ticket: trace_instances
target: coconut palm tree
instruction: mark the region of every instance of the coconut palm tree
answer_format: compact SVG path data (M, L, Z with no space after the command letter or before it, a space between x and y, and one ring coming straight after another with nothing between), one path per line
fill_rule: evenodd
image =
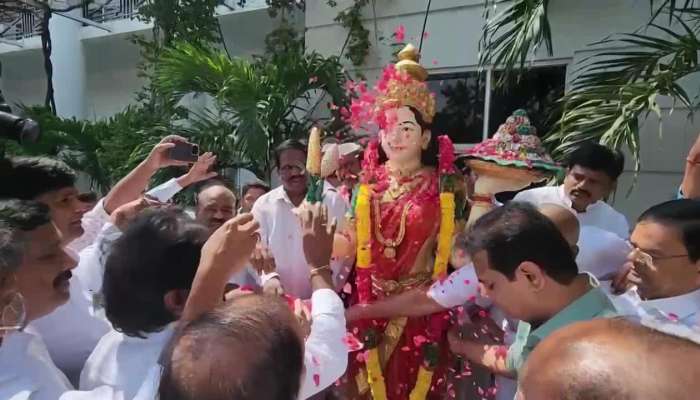
M669 96L677 103L683 104L692 113L698 106L697 99L690 96L679 83L681 79L699 71L698 53L700 49L700 0L650 0L650 17L646 26L634 33L622 33L599 41L591 45L593 49L602 47L622 50L602 50L578 63L575 70L576 76L568 92L558 101L563 113L547 137L547 142L554 147L554 155L560 158L565 156L582 142L592 140L616 148L627 147L631 152L637 169L639 169L639 120L654 112L661 118L661 111L657 99L661 96ZM528 56L543 46L552 56L552 34L547 16L550 0L514 0L500 13L493 15L494 5L504 2L500 0L486 0L484 34L480 43L482 65L496 65L505 69L500 85L517 78L524 69Z

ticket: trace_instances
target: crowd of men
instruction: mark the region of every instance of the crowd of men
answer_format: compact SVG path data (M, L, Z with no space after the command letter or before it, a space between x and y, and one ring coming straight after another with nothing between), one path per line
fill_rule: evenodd
M354 145L341 146L336 170L324 186L323 204L303 204L307 188L305 144L291 139L277 147L274 160L282 185L273 189L262 183L247 184L238 195L229 182L211 171L217 156L206 152L192 165L170 158L170 149L183 138L169 135L153 148L148 157L101 198L78 191L75 172L60 161L44 157L13 157L0 164L0 400L136 399L194 400L339 398L333 386L345 374L350 350L346 324L363 319L427 315L448 309L468 309L447 336L450 350L497 383L488 391L458 393L461 398L536 399L698 399L700 383L700 136L689 152L677 197L649 207L630 228L626 218L607 203L625 166L623 155L597 144L584 144L568 158L564 184L525 190L487 214L455 239L451 276L428 287L415 288L371 304L346 307L339 296L351 289L353 260L333 258L334 232L343 228L353 186L357 183L362 147ZM188 172L149 190L148 186L157 170L177 165ZM194 208L174 207L172 197L189 186L197 191Z

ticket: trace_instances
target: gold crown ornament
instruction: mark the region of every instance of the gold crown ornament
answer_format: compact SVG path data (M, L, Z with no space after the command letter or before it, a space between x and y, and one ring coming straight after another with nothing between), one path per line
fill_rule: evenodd
M424 121L428 123L432 123L436 110L435 99L425 83L428 73L423 66L419 64L420 56L417 49L412 44L408 44L398 55L399 61L395 64L393 74L390 69L386 69L378 86L381 92L378 98L378 104L384 107L397 107L410 106L419 111Z

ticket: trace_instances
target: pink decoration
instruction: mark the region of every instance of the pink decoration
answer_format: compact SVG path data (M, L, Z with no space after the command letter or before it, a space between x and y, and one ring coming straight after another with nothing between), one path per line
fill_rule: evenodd
M394 37L396 42L398 43L402 43L405 39L405 27L404 25L400 25L395 28L394 33Z
M442 175L452 174L455 173L455 169L454 165L455 159L454 148L453 144L450 139L447 135L443 135L438 137L439 149L439 173Z

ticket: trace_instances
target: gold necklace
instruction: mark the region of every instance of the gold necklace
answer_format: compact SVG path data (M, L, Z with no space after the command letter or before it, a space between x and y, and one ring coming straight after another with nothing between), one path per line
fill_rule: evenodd
M402 182L405 178L404 179L392 177L389 177L389 186L384 193L389 197L390 200L396 200L405 194L413 190L418 183L420 176L420 170L414 173L407 179L410 181Z
M399 231L395 239L387 239L382 235L381 230L382 230L380 208L379 200L373 200L375 218L374 221L375 235L378 242L384 247L383 252L384 257L389 259L394 260L396 256L396 248L401 244L404 239L406 231L406 220L412 204L411 202L407 202L403 207L402 213L400 219Z

